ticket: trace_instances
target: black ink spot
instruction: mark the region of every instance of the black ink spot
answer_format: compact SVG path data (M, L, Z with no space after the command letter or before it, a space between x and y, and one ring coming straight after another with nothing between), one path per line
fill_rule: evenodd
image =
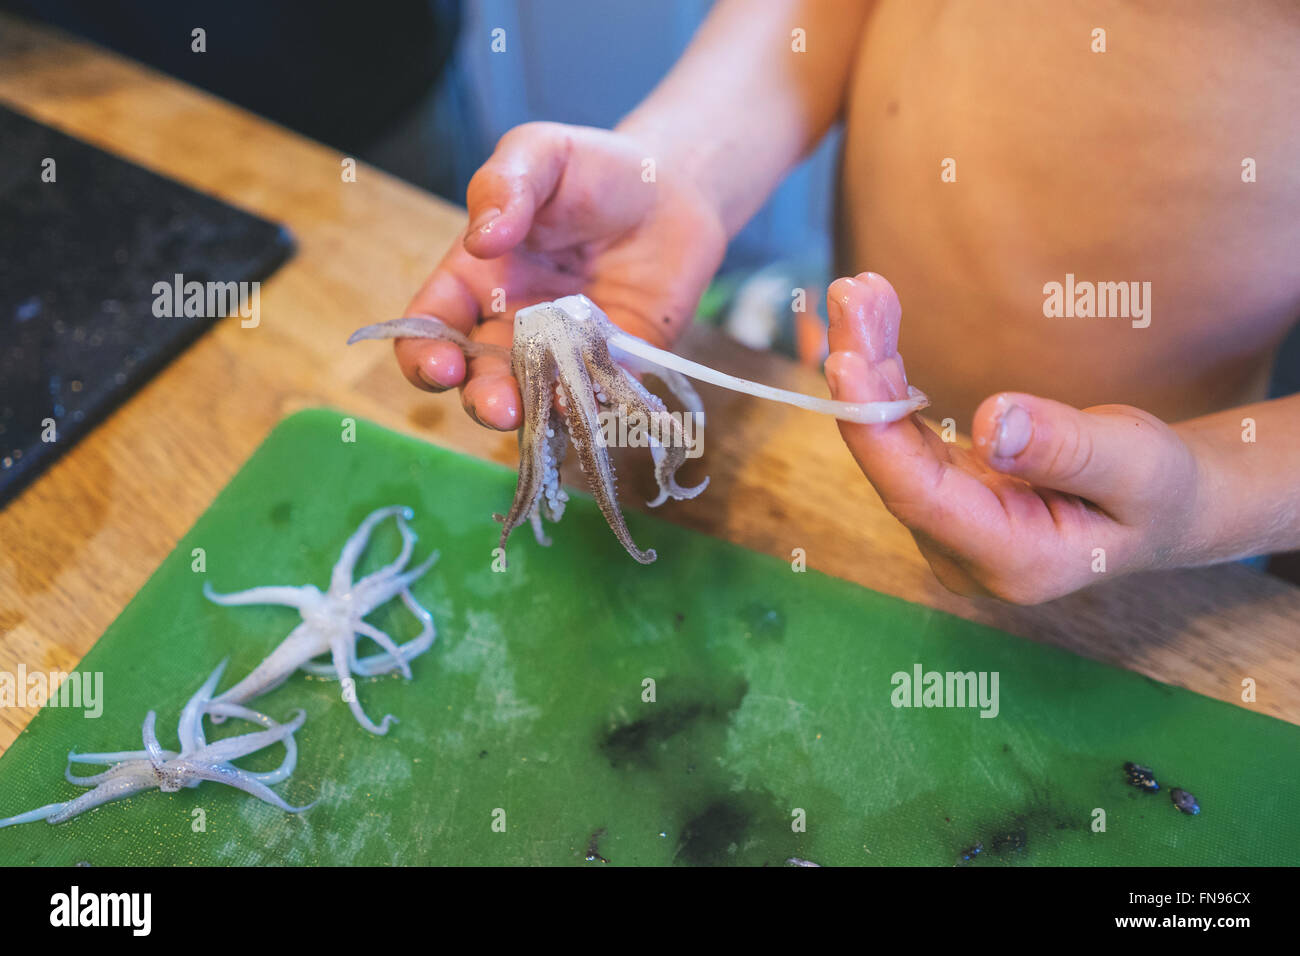
M594 832L589 839L585 857L588 862L599 862L607 865L610 861L599 853L598 843L600 838L606 833L606 828L602 827Z
M290 519L292 511L292 503L289 501L282 501L271 508L269 516L271 523L278 526L282 526L288 523Z
M480 759L484 758L489 755L487 750L481 750L478 755Z
M992 857L1003 865L1018 863L1021 859L1031 863L1035 852L1072 839L1071 832L1084 828L1081 808L1071 806L1055 786L1031 773L1019 764L1007 744L1001 747L1006 767L1004 774L1022 779L1027 798L1018 807L991 814L969 826L967 814L958 815L959 829L946 829L945 833L962 839L951 845L958 865L997 865ZM980 853L969 853L979 847Z
M743 843L752 818L748 810L729 800L724 799L713 803L685 824L678 847L679 856L686 862L698 866L718 865L726 862L732 847L738 847Z
M613 729L602 735L599 746L614 768L630 765L653 767L657 762L658 751L662 745L704 722L723 722L739 707L748 689L748 683L742 680L735 686L730 694L724 693L716 699L686 699L676 703L664 702L664 698L672 698L675 689L672 681L665 680L659 683L659 702L643 704L646 716Z
M992 851L996 854L1001 855L1008 853L1018 853L1024 850L1028 842L1028 834L1024 828L1002 832L994 836L990 843Z

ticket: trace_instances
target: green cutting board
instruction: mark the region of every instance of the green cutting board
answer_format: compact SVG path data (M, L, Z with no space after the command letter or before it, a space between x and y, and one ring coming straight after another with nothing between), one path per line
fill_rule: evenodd
M509 570L491 569L498 528L491 518L512 498L513 472L359 422L349 443L341 413L314 409L283 421L87 655L81 670L104 674L103 716L46 706L0 761L0 818L81 792L62 780L67 751L138 749L145 710L158 709L162 744L174 747L178 710L223 656L232 659L223 687L256 665L294 626L297 612L281 607L219 607L202 598L204 580L223 592L271 583L325 585L341 544L370 510L394 503L414 508L418 559L435 547L443 557L413 591L434 613L440 635L407 682L396 675L357 682L366 712L401 719L384 738L364 732L338 697L339 684L298 675L259 701L277 719L305 708L297 772L277 789L292 803L319 802L296 816L214 783L173 794L144 793L55 826L40 822L0 830L0 862L8 864L783 864L792 857L824 864L958 864L968 847L984 847L970 864L1295 864L1300 862L1300 735L1297 727L876 593L636 514L627 517L638 543L659 549L658 563L641 567L622 552L590 499L575 497L546 550L523 528L511 541ZM923 670L998 673L999 713L988 719L971 707L895 707L893 674ZM395 601L371 619L400 639L415 634L414 619ZM1146 795L1125 784L1124 761L1152 766L1166 789ZM392 521L373 537L362 568L390 561L399 543ZM1177 785L1199 797L1199 817L1178 812L1167 795ZM279 751L249 758L258 769L278 763Z

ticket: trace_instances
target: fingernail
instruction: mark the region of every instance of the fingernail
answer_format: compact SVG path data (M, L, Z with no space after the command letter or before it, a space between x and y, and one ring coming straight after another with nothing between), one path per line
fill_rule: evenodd
M828 297L827 303L828 319L830 324L841 324L843 321L843 313L844 309L843 305L836 296L833 295Z
M847 319L846 310L846 301L859 284L858 280L854 277L843 277L836 280L836 284L849 287L849 290L828 296L828 317L831 322L843 324Z
M1013 458L1022 452L1027 446L1032 438L1033 424L1031 416L1022 407L1013 404L1006 409L1000 420L994 448L994 458Z
M501 210L496 207L488 207L480 212L469 226L469 233L475 233L481 231L486 231L490 224L501 215Z

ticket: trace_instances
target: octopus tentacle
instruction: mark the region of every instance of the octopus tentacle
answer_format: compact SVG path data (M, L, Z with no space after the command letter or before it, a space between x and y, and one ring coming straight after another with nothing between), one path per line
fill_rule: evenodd
M139 775L123 775L100 784L93 789L63 804L59 810L45 817L48 823L53 824L61 823L89 809L133 795L156 786L156 782Z
M552 422L548 428L545 449L547 465L547 474L543 484L543 499L539 502L542 514L550 521L557 522L562 518L569 495L563 489L560 478L560 471L569 443L567 424L562 422L552 412Z
M135 751L126 751L99 753L89 753L79 754L75 752L69 752L67 760L69 764L76 763L84 763L104 765L113 765L133 760L149 760L149 753L143 749ZM169 750L163 753L171 753Z
M45 805L36 809L4 818L0 818L0 828L4 828L9 826L41 820L46 820L64 810L68 806L69 800Z
M704 420L705 410L699 394L686 376L674 370L665 368L631 354L622 352L611 346L609 350L612 357L621 365L637 375L649 375L658 378L683 407L686 411L698 416L702 424Z
M151 763L157 770L165 763L167 758L158 741L155 730L156 720L156 712L150 709L145 717L142 727L143 741Z
M400 670L403 676L409 680L412 676L409 664L399 648L388 634L364 621L360 621L356 623L357 632L368 637L387 651L393 662L393 667ZM351 663L352 669L356 672L360 660L354 658Z
M412 509L402 506L389 506L374 510L363 519L361 523L346 541L332 571L330 589L332 593L345 591L352 586L355 566L366 546L375 526L390 516L398 516L404 542L403 555L409 559L409 545L413 546L413 537L407 541L408 530L400 519L413 517ZM375 573L381 575L395 567L391 565ZM402 560L395 566L399 567L406 561Z
M230 658L225 658L217 666L197 692L192 696L183 709L178 724L178 735L182 751L194 751L206 745L202 724L203 716Z
M503 347L488 343L475 341L434 317L411 316L365 326L353 332L347 341L349 345L365 340L404 338L424 338L450 342L456 345L470 358L493 355L509 358L510 352Z
M378 576L378 574L367 577L353 587L351 592L356 603L369 609L375 608L396 596L424 575L440 558L439 551L433 551L416 567L397 575Z
M215 763L230 762L280 742L297 731L305 721L306 713L300 709L289 722L275 724L272 728L223 739L210 744L195 753L192 759Z
M91 787L122 775L122 763L115 764L107 770L100 773L81 776L71 774L71 763L65 769L65 781L78 786ZM174 759L178 754L171 752L165 752L169 759ZM147 761L148 757L147 753L142 751L143 756L135 759Z
M182 761L184 772L200 779L223 783L244 791L282 810L293 813L301 813L315 805L316 801L297 807L291 805L267 786L247 772L228 764L209 765Z
M620 405L624 414L630 411L643 416L660 494L657 498L647 503L649 507L658 507L670 498L684 500L696 497L708 487L708 477L695 487L685 488L676 483L675 473L685 462L690 448L680 421L669 414L665 404L633 377L620 374L598 361L591 365L592 377L599 382L609 397L611 405ZM666 427L669 432L666 445L655 433Z
M365 713L353 686L351 694L346 695L346 701L355 718L365 729L377 735L386 735L391 724L397 721L392 714L386 714L378 724L372 721ZM336 673L341 683L350 680L350 672L346 652L336 644L332 652Z
M402 600L407 607L423 624L421 634L397 646L399 656L403 662L409 662L430 648L436 638L436 630L431 613L416 601L408 589L401 593ZM391 671L398 664L389 653L380 653L356 659L353 664L354 671L365 676L376 676Z
M282 605L301 609L313 603L319 596L319 591L315 587L275 586L261 586L241 591L222 594L215 591L210 582L205 581L203 591L205 597L217 604L229 606L254 605Z
M291 733L282 738L281 742L284 746L286 753L281 763L275 770L258 773L247 772L254 778L268 785L278 783L289 777L295 768L298 754L295 735ZM213 705L213 712L218 712L227 717L233 717L259 724L269 729L275 727L277 723L266 715L238 704Z
M524 419L518 438L520 453L519 476L511 506L504 516L494 516L503 523L498 547L504 549L511 532L526 520L533 520L546 489L553 486L557 465L548 453L547 433L552 430L551 421L554 383L556 373L554 360L539 359L534 362L515 362L514 371L519 380L524 401ZM540 543L547 543L543 533L538 539ZM540 533L538 526L534 523L535 533Z
M562 377L561 386L568 405L568 425L573 446L590 484L592 492L603 515L619 541L634 559L643 564L652 563L658 557L654 549L642 550L634 542L618 504L614 466L600 444L597 404L590 388L580 385L576 387Z
M319 628L315 624L304 621L298 624L283 641L246 676L233 686L213 699L214 703L242 703L265 693L282 683L299 667L301 663L326 651ZM225 717L218 713L213 716L214 723L220 723Z

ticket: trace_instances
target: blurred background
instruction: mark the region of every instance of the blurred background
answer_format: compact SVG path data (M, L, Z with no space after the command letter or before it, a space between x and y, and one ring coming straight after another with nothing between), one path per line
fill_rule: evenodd
M621 4L613 15L607 0L389 0L373 9L341 0L226 0L197 11L170 0L136 0L129 4L107 4L97 0L0 0L0 8L59 26L171 74L461 205L469 179L508 128L538 119L603 127L613 126L648 93L679 56L711 5L711 0L674 0ZM809 288L809 306L824 314L823 291L830 278L830 213L838 131L801 164L732 243L720 274L700 305L700 320L721 325L747 345L799 355L790 309L792 288ZM209 48L242 49L247 68L235 73L221 66L226 60L192 55L189 40L194 27L203 27ZM818 363L824 356L816 325L803 338L803 360ZM492 52L493 30L505 29L506 53Z

